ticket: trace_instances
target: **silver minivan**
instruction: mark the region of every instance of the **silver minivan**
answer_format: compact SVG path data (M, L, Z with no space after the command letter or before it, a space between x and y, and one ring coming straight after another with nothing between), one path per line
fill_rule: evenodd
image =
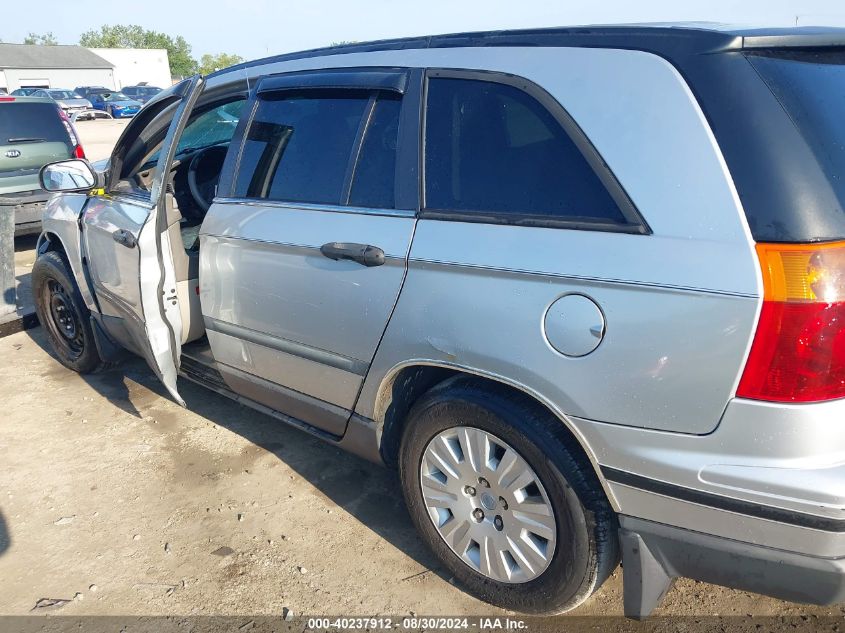
M64 192L49 201L33 277L39 317L62 364L84 373L118 362L124 349L142 355L179 403L178 377L196 382L366 458L397 468L411 517L424 541L469 592L496 605L527 613L558 613L578 607L623 561L625 614L647 616L679 576L802 602L824 604L845 601L845 180L845 32L827 29L706 30L701 28L626 26L463 34L348 45L263 59L185 81L159 93L130 121L106 165L67 160L42 170L44 189Z

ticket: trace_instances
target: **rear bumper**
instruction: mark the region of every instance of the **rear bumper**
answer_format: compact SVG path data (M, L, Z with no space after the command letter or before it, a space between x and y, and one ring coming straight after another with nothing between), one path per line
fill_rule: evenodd
M662 597L674 577L686 577L798 602L820 604L845 602L845 424L845 400L803 405L785 405L734 399L728 405L716 430L704 436L641 429L575 419L576 425L594 451L609 499L620 517L627 615L646 616Z
M779 405L733 399L728 406L716 431L703 436L647 430L575 419L576 426L595 454L609 499L619 514L772 548L825 558L845 557L845 423L845 400L805 405Z
M626 516L620 516L620 533L624 571L623 577L625 614L631 617L642 617L651 613L671 586L673 578L684 577L801 603L825 605L845 602L845 557L831 558L816 557L711 535Z

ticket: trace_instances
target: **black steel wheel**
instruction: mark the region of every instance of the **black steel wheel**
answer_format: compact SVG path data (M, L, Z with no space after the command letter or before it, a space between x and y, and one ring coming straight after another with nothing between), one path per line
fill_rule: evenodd
M51 347L62 364L80 373L90 373L104 366L98 351L91 326L89 312L66 264L58 252L47 252L38 257L32 271L33 290L38 318L45 330Z

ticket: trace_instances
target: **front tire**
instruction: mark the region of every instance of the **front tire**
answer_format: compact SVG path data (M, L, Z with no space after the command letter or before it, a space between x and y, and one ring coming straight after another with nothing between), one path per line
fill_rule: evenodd
M33 266L32 275L33 291L38 319L45 330L50 344L58 359L65 366L82 374L94 372L105 365L99 354L90 322L90 314L66 265L59 253L51 251L40 255Z
M461 377L445 382L422 396L409 413L400 450L400 478L411 517L426 544L470 593L483 600L506 609L533 614L554 614L571 610L586 600L609 577L619 560L616 519L591 465L559 422L532 399L517 393L503 393L477 380Z

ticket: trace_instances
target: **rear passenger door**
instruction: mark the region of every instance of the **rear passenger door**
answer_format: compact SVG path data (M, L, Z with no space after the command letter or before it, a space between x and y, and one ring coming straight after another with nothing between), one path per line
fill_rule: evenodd
M241 150L229 152L219 195L202 225L200 257L201 304L209 340L224 381L236 392L335 435L342 434L403 283L418 201L418 151L421 72L401 69L340 69L269 76L259 82L240 131Z

